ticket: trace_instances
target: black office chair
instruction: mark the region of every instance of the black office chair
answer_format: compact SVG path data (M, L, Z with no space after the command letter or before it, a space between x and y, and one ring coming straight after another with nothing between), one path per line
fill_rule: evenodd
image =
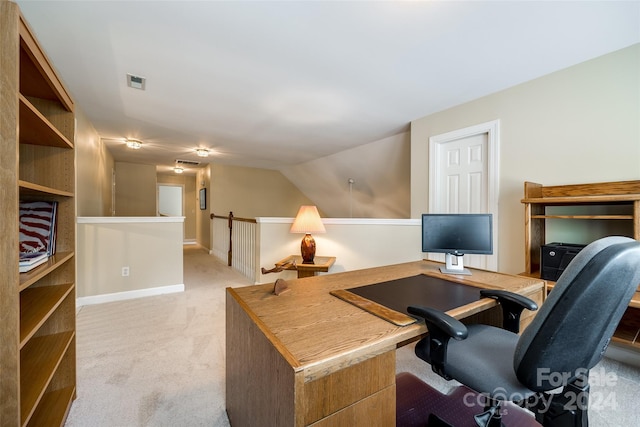
M523 308L536 309L536 304L524 297L500 291L482 291L482 296L497 298L502 307L504 324L511 331L485 325L465 325L442 312L424 307L409 307L408 312L425 319L429 334L417 343L415 351L417 356L431 364L434 371L446 379L454 379L486 397L485 412L474 417L479 426L501 426L500 403L510 400L533 411L537 421L546 427L588 427L588 371L600 361L617 326L640 281L640 242L625 237L613 236L595 241L584 248L572 261L562 275L531 323L522 334L518 336L519 318Z

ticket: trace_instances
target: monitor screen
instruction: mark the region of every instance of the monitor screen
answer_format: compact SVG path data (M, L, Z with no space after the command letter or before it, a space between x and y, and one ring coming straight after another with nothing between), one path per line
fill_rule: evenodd
M493 254L492 219L492 214L422 214L422 252L443 253L456 255L471 254Z

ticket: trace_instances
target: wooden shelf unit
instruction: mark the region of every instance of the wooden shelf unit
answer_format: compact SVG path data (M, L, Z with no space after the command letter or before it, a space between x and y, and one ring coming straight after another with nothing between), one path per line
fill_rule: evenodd
M573 221L621 221L630 223L628 236L640 241L640 180L626 181L570 185L548 186L530 182L524 182L524 197L521 201L525 207L525 276L540 277L540 262L541 246L555 240L551 239L547 242L546 221L550 219ZM615 333L613 341L640 351L640 283L637 291L632 299ZM548 213L548 207L562 206L578 210L587 206L598 206L598 213L589 214L579 213ZM547 291L551 290L555 283L547 281Z
M3 201L3 213L0 226L0 321L0 426L62 426L76 395L75 260L75 177L74 160L75 122L73 102L14 2L0 0L0 27L4 30L0 42L0 103L2 110L0 117L0 185ZM58 204L57 217L56 254L43 264L26 273L18 273L19 201L55 200Z

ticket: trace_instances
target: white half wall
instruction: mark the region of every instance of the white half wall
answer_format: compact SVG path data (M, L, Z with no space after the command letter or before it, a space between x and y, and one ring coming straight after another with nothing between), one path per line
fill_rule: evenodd
M184 290L183 269L183 227L184 217L78 217L77 222L77 291L78 305L104 302L179 291ZM123 275L123 268L128 268L128 275Z
M419 219L322 218L327 233L313 235L317 248L316 256L336 256L336 262L327 273L318 273L318 275L356 270L419 260L424 259L421 249L421 224ZM262 267L269 269L274 267L275 263L290 255L300 255L301 234L293 234L289 232L293 218L263 218L256 218L258 226L258 247L259 255L258 270ZM286 271L264 275L256 271L257 283L273 283L277 278L292 279L297 277L296 271Z

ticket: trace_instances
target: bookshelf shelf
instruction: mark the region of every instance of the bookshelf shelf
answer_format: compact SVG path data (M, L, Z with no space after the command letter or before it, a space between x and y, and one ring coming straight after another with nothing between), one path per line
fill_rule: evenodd
M20 362L23 373L21 380L21 424L25 424L36 410L38 403L43 396L65 354L73 340L75 332L71 331L56 334L36 337L29 341L25 347L20 351ZM45 376L41 375L42 370L51 373Z
M19 180L20 192L21 196L36 197L60 196L63 197L73 197L74 193L72 192L60 190L29 182L23 180Z
M0 117L0 185L3 195L3 214L0 220L0 255L0 381L0 425L5 426L63 426L71 404L76 396L75 303L75 118L73 101L32 32L15 2L0 0L0 76L0 103L2 110ZM35 202L39 201L56 202L55 254L44 263L25 273L19 273L20 216L19 211L21 202Z
M44 394L38 407L26 425L29 427L36 427L46 425L48 421L55 425L62 425L73 400L75 395L75 387L67 387L62 389L48 392Z
M531 218L534 219L569 219L592 220L632 220L634 215L532 215Z
M34 287L26 289L20 293L20 348L23 348L28 341L55 311L65 298L73 289L73 284L63 284L61 285Z
M23 144L50 146L64 148L73 148L73 144L56 128L52 125L46 117L24 96L20 93L19 97L20 105L19 115L20 119L20 142Z
M20 274L19 291L23 291L40 280L47 277L51 273L64 265L68 261L74 258L74 252L60 252L62 253L57 253L49 258L48 261L28 272Z
M616 182L570 185L548 186L530 182L524 182L524 197L521 201L525 207L525 276L540 277L540 246L555 239L548 235L547 220L562 221L563 227L573 221L600 221L606 224L602 230L611 230L606 226L617 221L623 222L627 225L625 234L640 241L640 181L622 181ZM640 352L640 285L615 332L613 341ZM559 214L549 213L546 208L553 209L557 206L561 206L570 212ZM547 292L554 288L555 282L547 281ZM594 214L584 214L585 206L590 207ZM610 232L605 234L619 234Z

